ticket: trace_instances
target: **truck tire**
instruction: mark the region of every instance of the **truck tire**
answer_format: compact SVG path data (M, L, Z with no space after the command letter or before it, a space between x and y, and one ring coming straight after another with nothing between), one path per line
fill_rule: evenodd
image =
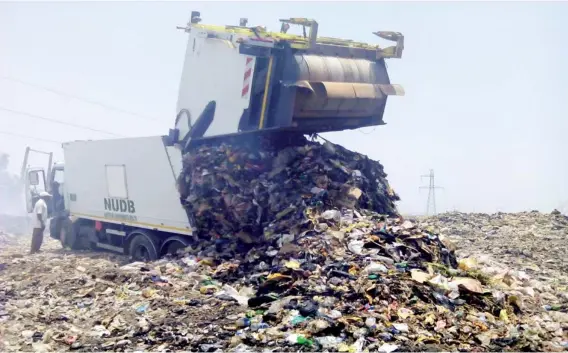
M191 239L186 237L178 236L171 236L164 241L161 247L160 251L160 255L163 256L167 254L172 255L176 255L177 251L184 249L191 245Z
M131 234L131 239L129 243L129 249L128 254L136 261L142 261L146 262L150 261L154 261L158 259L159 255L158 251L159 247L154 240L152 235L145 233L147 232L136 231Z
M50 237L56 240L60 240L61 239L62 231L62 225L64 220L59 218L54 217L50 220L49 227L49 233Z
M69 248L73 250L93 250L89 241L88 234L90 230L90 226L81 225L72 223L68 220L64 220L62 224L60 240L64 248Z
M75 237L76 239L76 234L74 234L75 230L71 221L67 218L63 219L59 219L58 222L60 223L58 227L59 228L58 241L59 239L63 248L68 247L72 249L72 245L74 242Z
M95 231L93 225L79 225L77 235L71 247L74 250L96 250L96 244L92 244L90 234Z

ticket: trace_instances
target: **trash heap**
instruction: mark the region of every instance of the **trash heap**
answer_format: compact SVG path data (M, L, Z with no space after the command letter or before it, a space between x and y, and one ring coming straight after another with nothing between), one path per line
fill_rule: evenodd
M477 213L470 214L455 212L441 214L435 217L429 217L420 221L420 226L424 228L430 227L450 236L459 246L457 253L461 258L473 257L478 259L498 262L500 266L506 266L525 272L529 275L562 291L568 292L568 217L557 211L550 213L533 212L483 214Z
M456 254L460 259L460 268L479 273L489 279L493 288L508 295L523 314L523 321L530 324L530 329L525 325L520 326L528 333L542 337L549 335L550 341L543 343L543 349L547 351L567 351L568 344L568 217L555 210L551 213L542 213L537 211L513 213L497 213L491 214L452 212L418 219L418 225L425 230L436 229L449 237L458 247Z
M394 203L398 198L388 184L382 166L377 162L333 144L304 141L284 149L261 149L243 144L202 147L184 156L184 170L180 179L180 192L188 213L194 215L201 241L186 252L211 265L213 270L199 273L209 277L200 288L200 292L220 298L230 298L252 310L237 320L231 346L240 345L264 348L269 341L280 349L289 349L296 345L304 346L303 350L320 350L359 351L363 348L388 352L394 350L422 350L432 343L436 350L454 349L530 347L533 342L506 327L521 313L505 294L487 289L489 281L480 274L460 270L451 244L434 233L425 231L398 216Z
M178 183L183 203L190 215L195 218L195 224L202 238L218 238L231 240L238 236L247 243L260 243L277 241L276 237L286 234L299 234L314 227L309 218L325 209L365 209L388 215L397 215L395 203L399 198L389 186L381 164L364 156L328 142L323 144L308 141L303 137L293 145L280 149L261 146L254 140L243 140L236 144L223 144L219 146L204 146L184 155L184 168Z
M456 259L454 244L435 230L400 217L395 209L396 194L390 189L380 163L331 144L304 141L284 149L255 147L251 144L202 146L184 157L184 169L179 182L181 199L199 230L198 239L178 256L149 263L118 264L101 254L49 251L29 257L18 255L22 250L8 248L0 249L0 332L0 349L7 351L67 351L177 351L228 352L333 351L356 353L366 351L390 352L397 351L566 351L567 314L560 309L538 318L523 305L523 293L511 292L500 283L513 283L517 277L504 276L497 287L492 278L468 261Z
M362 211L341 214L339 219L326 217L323 213L312 218L318 224L317 230L296 240L283 240L279 248L256 247L229 260L224 259L223 249L213 240L200 242L178 259L163 259L153 263L116 264L118 258L109 262L110 255L50 250L54 241L47 237L46 252L32 256L22 256L22 249L3 248L0 258L0 332L4 351L129 351L133 350L170 351L331 351L350 352L514 350L562 350L563 323L539 321L545 327L537 332L533 327L533 316L525 317L518 297L494 288L489 279L459 263L457 269L451 245L445 239L424 231L411 222ZM566 313L556 310L557 320L565 319Z

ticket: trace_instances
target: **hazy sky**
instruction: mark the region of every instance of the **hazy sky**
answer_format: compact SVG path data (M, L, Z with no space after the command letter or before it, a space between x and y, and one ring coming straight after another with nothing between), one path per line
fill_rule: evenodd
M425 211L427 191L419 191L420 175L435 169L438 184L446 188L437 195L438 211L455 208L464 211L512 211L538 209L544 212L568 203L568 48L565 44L568 33L568 3L521 2L517 3L469 2L398 2L297 3L285 2L148 2L0 3L0 107L83 125L125 136L164 134L173 126L178 88L187 36L175 26L186 24L191 10L200 10L204 23L238 25L239 17L249 17L249 25L263 25L279 30L278 18L311 17L320 23L320 34L373 42L379 41L371 32L379 30L396 30L404 33L406 42L403 59L388 61L391 82L404 85L407 96L391 98L385 114L386 126L329 134L331 140L383 162L392 185L402 198L400 207L403 212L420 213ZM109 138L108 134L51 123L0 109L0 131L58 141ZM62 160L60 147L53 143L15 137L0 133L0 150L11 154L11 170L18 172L26 145L53 152ZM138 114L127 114L10 80L6 77L72 94Z

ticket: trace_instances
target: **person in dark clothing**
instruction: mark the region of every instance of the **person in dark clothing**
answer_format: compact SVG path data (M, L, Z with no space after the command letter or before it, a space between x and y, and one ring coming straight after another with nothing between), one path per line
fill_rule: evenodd
M53 196L52 197L52 201L53 211L56 213L64 210L64 199L60 192L60 184L57 182L53 182L52 187L52 192Z

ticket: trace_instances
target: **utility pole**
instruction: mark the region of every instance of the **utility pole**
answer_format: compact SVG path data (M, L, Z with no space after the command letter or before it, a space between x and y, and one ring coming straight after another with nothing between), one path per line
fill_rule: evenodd
M436 215L436 209L435 190L438 189L443 189L443 188L435 185L435 181L434 170L431 169L428 175L421 175L421 180L425 177L429 178L429 186L420 186L419 189L428 189L428 195L426 211L426 215Z

